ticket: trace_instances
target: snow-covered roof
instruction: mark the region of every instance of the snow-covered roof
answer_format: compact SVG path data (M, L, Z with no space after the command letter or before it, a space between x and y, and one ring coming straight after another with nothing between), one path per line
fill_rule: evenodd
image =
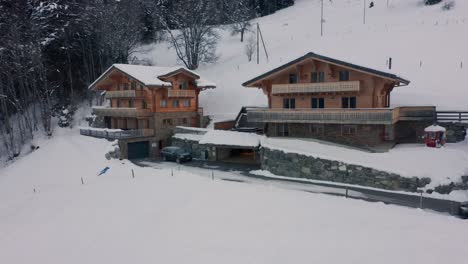
M253 133L245 133L232 131L218 130L209 130L198 143L202 144L206 144L226 146L252 147L259 147L260 143L261 136Z
M214 88L216 87L216 83L209 81L205 79L200 79L196 80L196 83L198 87L203 88Z
M175 138L185 140L197 141L197 142L201 140L204 136L203 134L191 134L181 133L177 133L172 137Z
M180 71L184 71L189 73L193 75L197 80L197 85L203 88L215 88L216 84L207 80L200 79L198 74L184 67L172 67L150 66L141 65L123 64L114 64L110 67L98 78L89 86L89 90L93 87L105 76L113 69L117 69L142 83L146 86L163 86L170 87L172 86L170 82L164 81L163 82L162 77L167 77Z
M437 125L432 125L428 127L426 127L424 131L427 132L446 132L446 129L444 127Z

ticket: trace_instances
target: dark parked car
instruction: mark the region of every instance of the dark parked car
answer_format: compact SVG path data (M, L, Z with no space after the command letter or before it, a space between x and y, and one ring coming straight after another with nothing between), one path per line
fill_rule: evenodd
M192 160L192 157L190 153L186 151L179 147L173 146L169 146L171 147L166 147L161 150L161 156L162 160L167 161L175 161L178 163L190 161Z
M468 219L468 202L465 202L460 205L460 216L463 218Z

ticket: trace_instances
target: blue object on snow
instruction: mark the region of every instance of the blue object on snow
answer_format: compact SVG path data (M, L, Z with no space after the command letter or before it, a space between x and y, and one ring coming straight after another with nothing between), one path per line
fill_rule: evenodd
M108 167L106 167L97 175L100 176L106 173L110 168Z

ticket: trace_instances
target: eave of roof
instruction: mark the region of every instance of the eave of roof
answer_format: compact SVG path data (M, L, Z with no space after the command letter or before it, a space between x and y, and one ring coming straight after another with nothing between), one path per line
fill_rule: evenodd
M163 79L168 78L181 72L183 72L194 77L196 78L194 79L199 79L200 77L200 76L192 71L189 70L185 68L179 68L163 75L158 76L158 78Z
M304 60L309 59L315 59L324 61L354 69L360 71L383 77L389 79L395 80L404 85L409 85L410 81L393 74L361 66L343 61L335 59L314 53L310 52L305 55L294 60L281 66L267 72L250 80L243 83L242 85L246 87L273 74L279 71L283 70Z

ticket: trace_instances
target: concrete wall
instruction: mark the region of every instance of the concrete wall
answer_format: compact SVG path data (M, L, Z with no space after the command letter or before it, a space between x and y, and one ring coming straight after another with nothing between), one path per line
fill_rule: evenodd
M424 178L421 179L416 177L408 178L399 176L399 175L361 166L348 164L341 162L317 158L291 153L287 153L277 150L273 150L266 148L262 148L261 153L261 159L262 169L267 170L277 175L298 178L303 178L327 181L345 183L391 190L397 190L415 192L418 187L422 187L430 183L430 178Z

